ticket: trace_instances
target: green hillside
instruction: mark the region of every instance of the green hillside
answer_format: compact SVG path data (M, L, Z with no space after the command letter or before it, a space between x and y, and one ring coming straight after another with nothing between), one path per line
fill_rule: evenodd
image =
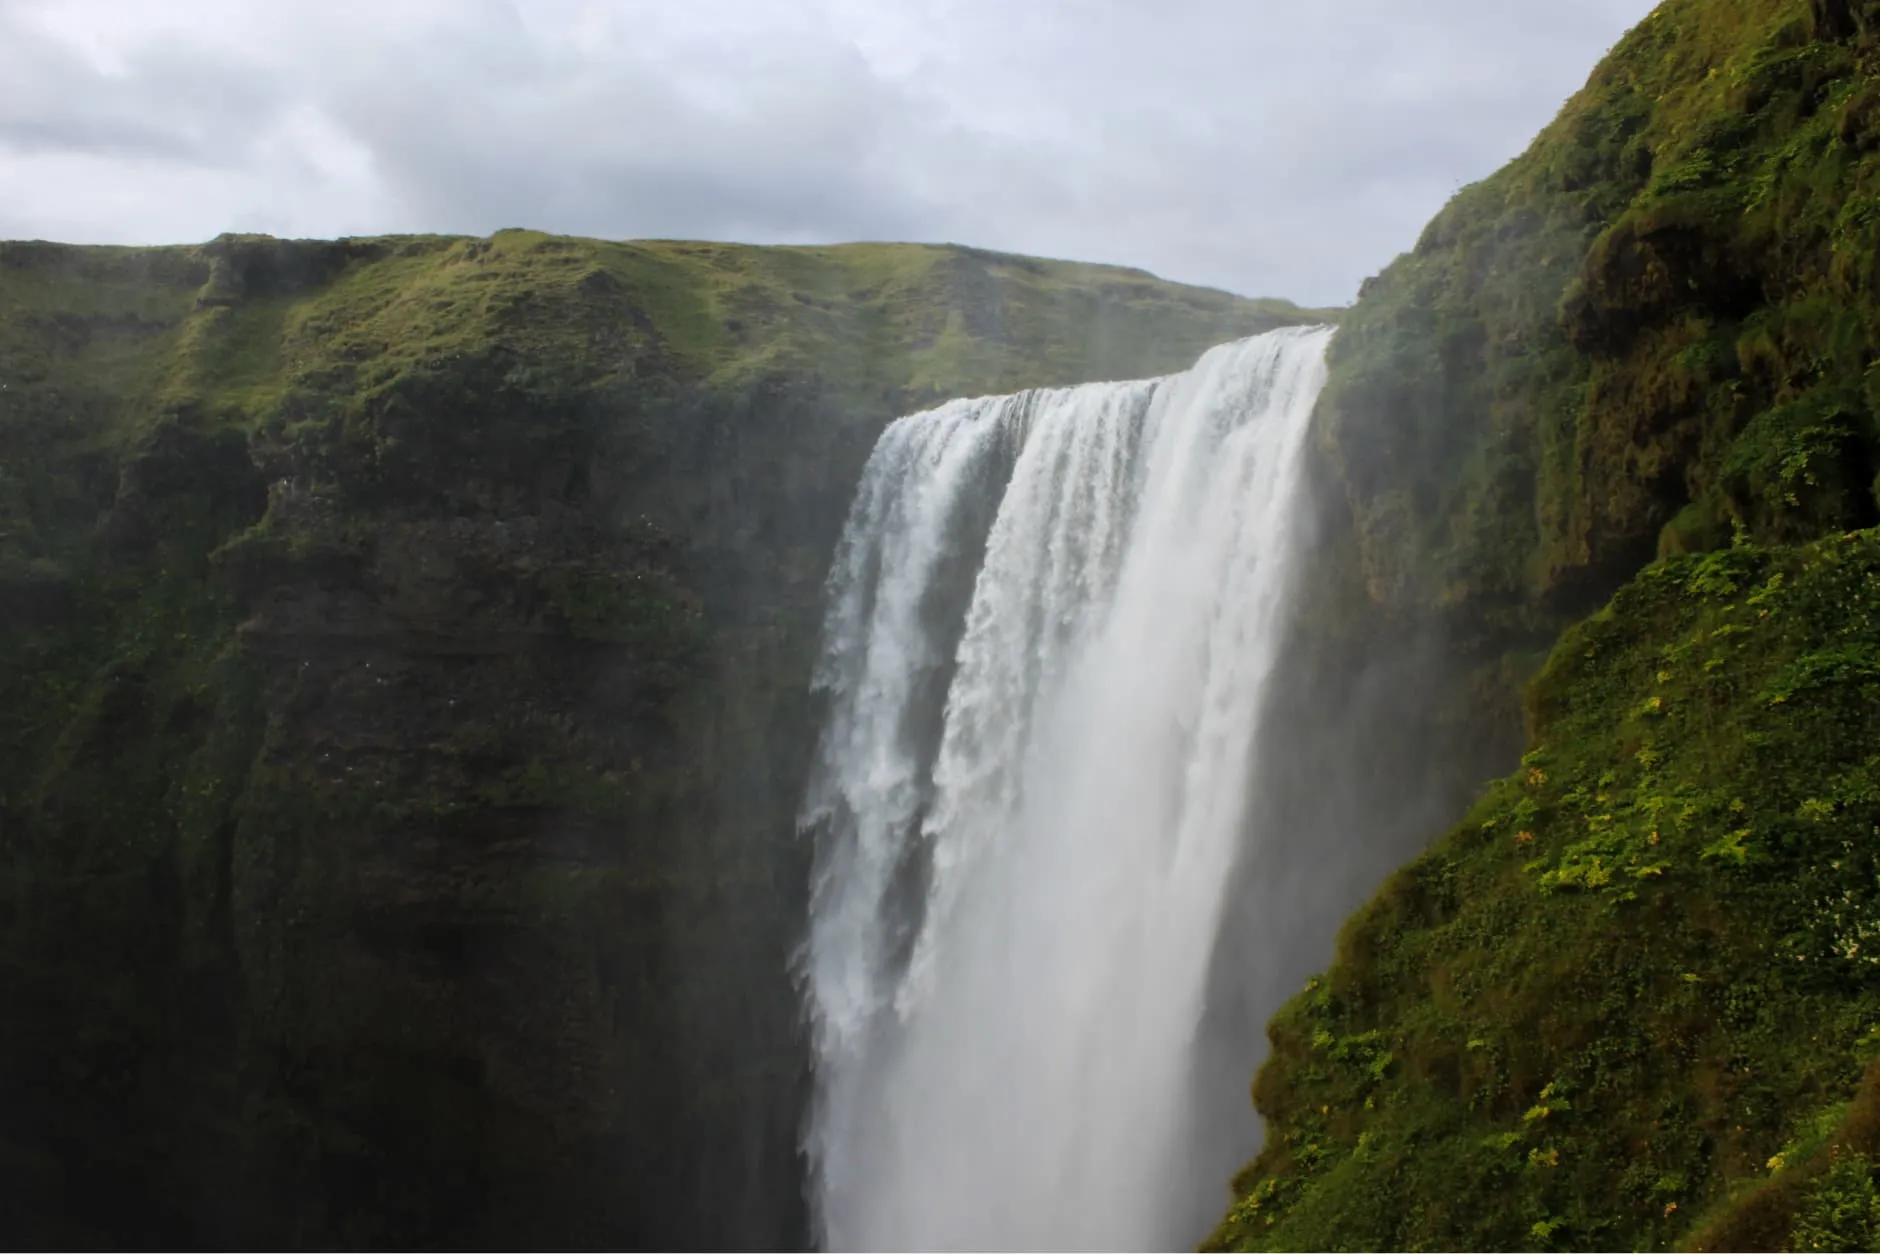
M1527 154L1454 201L1344 318L1321 418L1321 473L1339 504L1335 552L1358 588L1334 611L1439 633L1451 677L1437 699L1458 736L1527 743L1521 766L1345 926L1335 963L1276 1018L1254 1098L1267 1120L1267 1147L1241 1175L1213 1248L1871 1248L1880 1237L1871 1061L1880 1054L1870 915L1880 906L1880 818L1867 777L1880 757L1875 684L1880 383L1880 6L1824 0L1669 0L1620 43Z

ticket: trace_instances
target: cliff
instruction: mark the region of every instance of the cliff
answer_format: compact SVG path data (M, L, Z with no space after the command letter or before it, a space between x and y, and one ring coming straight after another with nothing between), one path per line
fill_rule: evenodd
M297 241L228 236L198 248L112 249L0 243L0 1097L1 1226L21 1244L773 1247L805 1240L795 1152L805 1061L787 962L801 932L807 860L792 823L814 724L807 686L827 561L863 459L887 419L942 396L1173 371L1214 343L1305 317L1291 306L1164 284L1140 273L936 247L761 249L682 243L608 244L514 231L491 237Z
M1321 783L1358 794L1342 832L1357 843L1405 797L1461 796L1469 777L1513 771L1346 923L1333 965L1279 1014L1253 1095L1268 1124L1265 1149L1243 1172L1211 1248L1869 1248L1880 1238L1873 1080L1880 1006L1873 954L1880 810L1875 810L1876 552L1880 322L1880 7L1857 0L1669 0L1624 39L1522 158L1457 198L1344 318L1320 415L1317 472L1327 512L1321 559L1340 575L1306 613L1338 629L1310 650L1321 690L1369 652L1439 659L1412 680L1401 666L1376 703L1430 733L1420 746L1371 732L1402 790L1374 785L1362 756L1327 769Z

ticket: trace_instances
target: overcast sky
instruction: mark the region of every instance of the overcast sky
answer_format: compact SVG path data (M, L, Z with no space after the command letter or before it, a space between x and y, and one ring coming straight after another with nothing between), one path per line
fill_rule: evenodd
M194 242L227 230L315 236L412 231L480 233L512 225L614 238L671 237L780 242L916 239L1141 266L1166 277L1313 303L1338 303L1402 249L1457 186L1484 176L1525 146L1649 0L712 0L0 0L0 236L92 242Z

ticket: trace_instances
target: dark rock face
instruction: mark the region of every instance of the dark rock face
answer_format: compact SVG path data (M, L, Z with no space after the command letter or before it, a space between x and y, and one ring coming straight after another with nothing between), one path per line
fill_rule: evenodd
M240 636L264 673L270 716L231 853L231 895L253 1034L276 1051L281 1100L316 1117L324 1135L273 1163L282 1200L349 1244L394 1240L411 1225L448 1243L748 1245L787 1242L801 1230L794 1173L794 1092L787 1069L796 1014L782 962L794 929L787 826L749 841L737 866L699 848L717 828L717 780L697 765L707 742L721 733L711 708L684 719L669 708L681 686L711 677L696 641L609 639L555 598L654 588L691 624L697 615L665 565L673 545L604 525L596 513L549 501L539 513L463 518L416 517L384 525L356 582L286 579L257 596ZM698 888L721 875L783 881L739 912L711 909ZM758 1144L755 1172L710 1142L716 1128L744 1129ZM699 1045L731 1038L761 1043L746 1056L714 1057ZM788 816L787 798L775 797L766 818ZM339 1182L309 1197L307 1178Z
M816 400L773 394L744 403L697 397L671 402L695 438L667 460L625 471L610 448L591 448L561 495L538 491L526 458L499 505L437 504L421 490L382 492L370 513L309 466L257 449L275 473L262 526L254 461L204 437L162 434L123 470L100 536L123 579L152 580L164 560L165 511L183 497L229 515L208 581L232 591L223 615L247 703L167 704L159 675L113 675L80 751L103 779L160 740L187 750L225 737L228 804L179 872L194 884L163 886L116 922L144 932L180 905L208 968L194 972L226 1090L186 1096L180 1114L155 1097L137 1134L203 1143L180 1119L222 1123L226 1165L156 1164L132 1147L113 1168L82 1145L53 1153L78 1193L110 1196L88 1228L73 1226L76 1202L21 1214L43 1241L151 1230L197 1244L245 1243L766 1247L806 1241L796 1147L804 1064L788 960L801 926L806 871L791 825L810 725L806 676L821 606L818 555L832 548L870 427L835 422ZM47 944L104 923L88 877L73 876L80 901L46 914ZM157 1038L162 1066L206 1067L202 1041ZM172 1171L195 1195L156 1202L147 1188ZM113 1021L127 1051L149 1049L147 1026ZM64 802L72 823L91 827L90 799L76 788ZM47 1124L66 1120L74 1094L45 1101ZM156 848L149 873L171 876L176 849ZM149 784L169 798L180 771L164 767ZM112 1128L130 1112L106 1103L95 1118Z
M1846 40L1874 29L1880 18L1880 10L1868 0L1809 0L1810 15L1816 37L1821 39Z

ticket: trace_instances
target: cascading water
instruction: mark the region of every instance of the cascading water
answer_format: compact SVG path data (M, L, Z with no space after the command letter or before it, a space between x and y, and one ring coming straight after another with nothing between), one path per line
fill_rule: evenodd
M806 1136L816 1216L828 1248L1159 1247L1193 1243L1213 1216L1196 1212L1187 1175L1228 1165L1191 1163L1187 1075L1227 883L1244 841L1248 780L1262 733L1259 716L1293 574L1301 453L1331 330L1288 329L1211 350L1185 375L952 403L893 423L869 460L832 573L824 655L817 679L830 711L803 821L817 843L810 933L800 963L813 1024L818 1087Z

